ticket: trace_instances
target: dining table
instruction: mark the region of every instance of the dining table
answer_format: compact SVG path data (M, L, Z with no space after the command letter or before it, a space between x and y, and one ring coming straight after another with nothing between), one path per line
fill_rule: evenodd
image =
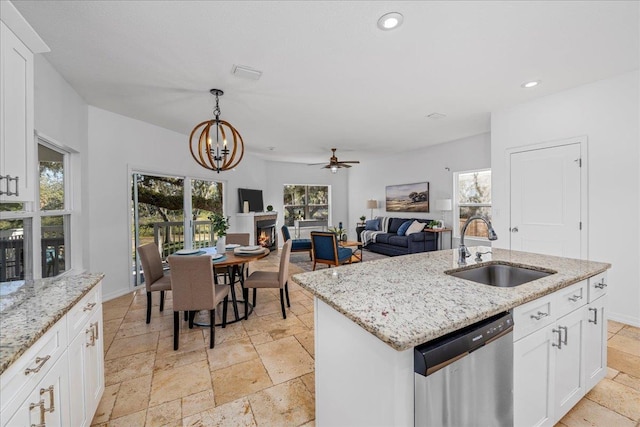
M255 252L238 253L234 252L238 245L227 245L225 252L219 256L215 247L207 247L201 248L196 252L188 254L197 256L202 255L208 255L212 256L212 264L214 271L214 280L216 284L226 284L230 286L231 300L233 307L233 312L234 318L225 322L228 324L236 323L243 319L239 313L238 304L248 304L249 314L253 311L253 306L247 301L237 298L236 291L236 284L240 284L242 290L244 286L244 276L248 263L254 261L264 258L270 254L270 250L267 247ZM194 321L194 325L201 326L211 326L207 323ZM218 283L221 273L225 283Z

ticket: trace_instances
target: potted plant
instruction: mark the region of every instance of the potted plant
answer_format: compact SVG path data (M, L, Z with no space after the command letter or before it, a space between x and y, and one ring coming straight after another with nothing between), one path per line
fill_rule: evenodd
M273 206L271 205L269 205L266 207L268 212L274 211L273 210Z
M366 220L366 217L367 216L363 215L359 217L360 221L360 224L363 225L364 225Z
M214 213L208 218L212 223L212 230L217 237L216 247L217 249L217 253L224 253L226 245L226 239L225 237L230 226L229 221L229 217L226 217L220 213Z

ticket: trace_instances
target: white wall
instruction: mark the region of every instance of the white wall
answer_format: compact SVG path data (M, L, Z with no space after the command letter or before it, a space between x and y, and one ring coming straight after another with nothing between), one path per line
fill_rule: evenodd
M588 182L589 190L588 259L612 263L612 268L609 272L609 286L610 317L623 322L640 326L640 273L638 266L640 258L639 240L640 184L637 171L640 167L639 98L639 72L635 71L545 97L492 114L492 142L491 147L494 226L499 235L508 233L509 221L509 201L506 192L506 149L572 137L586 135L588 139ZM508 239L496 241L496 247L508 248Z
M362 214L369 218L371 211L366 208L366 199L378 199L379 209L373 211L373 216L415 217L433 219L441 219L441 212L433 210L424 214L389 212L385 211L385 186L428 181L430 185L430 205L434 205L437 199L453 198L453 172L487 168L491 168L491 142L490 135L486 133L424 148L419 150L398 153L387 157L364 161L351 169L349 177L349 220L351 236L355 237L355 225ZM452 223L452 211L445 214L445 222L449 227ZM469 241L470 246L475 243Z
M278 213L278 230L279 238L278 243L281 247L283 243L281 237L280 228L284 223L283 188L285 184L312 185L329 185L331 189L331 210L329 214L329 225L336 225L341 221L345 227L348 222L347 205L349 197L348 192L348 183L351 172L356 166L350 170L340 169L333 175L328 169L324 169L319 166L312 166L294 163L269 161L266 173L267 190L263 193L265 205L271 204Z
M82 214L86 211L86 206L83 202L83 194L88 193L88 187L84 183L83 174L87 169L88 115L88 106L84 101L50 64L43 55L37 54L35 58L34 74L35 90L34 96L35 102L35 128L38 133L65 147L75 151L71 156L71 167L72 173L70 190L74 212L71 217L71 265L74 270L83 269L89 262L88 252L84 250L90 237L89 222L88 216Z
M143 122L93 107L89 107L89 169L87 175L87 185L91 190L88 198L91 238L88 248L90 259L88 267L91 271L106 273L103 289L105 301L130 290L131 260L131 243L129 239L130 215L130 169L175 175L222 181L226 190L225 205L228 214L235 212L238 206L237 187L263 188L265 167L264 162L247 154L236 170L218 174L205 170L192 159L188 146L187 136Z

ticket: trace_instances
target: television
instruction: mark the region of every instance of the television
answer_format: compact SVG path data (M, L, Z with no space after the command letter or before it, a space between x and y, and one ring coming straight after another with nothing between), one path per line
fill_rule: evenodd
M242 213L244 212L244 203L246 200L249 204L249 212L263 212L264 208L262 190L238 188L239 202L239 212Z

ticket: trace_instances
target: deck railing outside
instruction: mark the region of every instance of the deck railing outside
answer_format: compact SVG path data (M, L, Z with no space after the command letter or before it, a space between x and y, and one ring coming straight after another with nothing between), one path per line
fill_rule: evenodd
M161 222L153 223L154 242L161 251L161 256L164 259L173 253L184 248L185 241L184 222ZM211 221L194 221L193 249L196 249L215 245L215 240Z

